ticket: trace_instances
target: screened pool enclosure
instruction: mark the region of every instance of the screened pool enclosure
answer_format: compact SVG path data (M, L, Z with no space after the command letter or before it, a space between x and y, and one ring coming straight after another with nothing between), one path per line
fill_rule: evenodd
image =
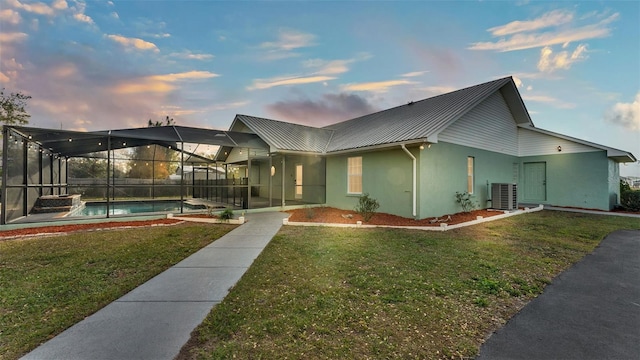
M324 157L270 153L268 144L255 134L176 126L167 126L84 132L16 126L3 126L1 209L1 224L36 219L43 221L83 216L106 217L129 214L123 208L146 209L150 212L163 211L180 213L208 209L251 209L301 204L322 204L325 200ZM88 211L87 208L104 208L99 212Z

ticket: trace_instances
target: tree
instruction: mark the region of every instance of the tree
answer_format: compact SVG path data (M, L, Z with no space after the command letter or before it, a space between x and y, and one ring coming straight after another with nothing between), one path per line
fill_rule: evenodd
M23 125L28 123L30 116L25 109L27 105L27 100L31 99L31 96L25 95L19 92L17 93L5 94L4 89L0 90L0 122L9 125Z
M171 162L177 159L177 152L173 150L156 145L149 145L134 148L129 168L129 177L134 178L149 179L153 178L158 179L166 179L171 173ZM148 121L148 127L170 126L175 124L174 120L167 115L164 121L159 121L153 122L150 118Z

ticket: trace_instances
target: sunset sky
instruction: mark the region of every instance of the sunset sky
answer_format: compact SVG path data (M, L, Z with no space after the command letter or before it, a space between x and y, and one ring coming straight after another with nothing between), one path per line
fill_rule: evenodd
M535 125L542 128L632 152L640 158L640 1L586 1L582 2L494 1L388 1L243 2L211 1L52 1L0 0L0 85L7 92L21 92L32 96L27 109L32 116L29 126L75 130L96 130L146 126L147 121L173 117L178 125L227 129L236 113L321 126L505 76L513 76ZM640 175L640 164L621 166L622 175Z

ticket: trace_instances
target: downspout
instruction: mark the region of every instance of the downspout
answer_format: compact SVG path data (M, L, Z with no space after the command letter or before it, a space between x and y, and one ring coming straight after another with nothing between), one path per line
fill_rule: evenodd
M412 214L414 218L417 216L417 161L415 156L406 148L404 144L401 144L401 147L404 151L412 160L412 183L413 181L412 188Z

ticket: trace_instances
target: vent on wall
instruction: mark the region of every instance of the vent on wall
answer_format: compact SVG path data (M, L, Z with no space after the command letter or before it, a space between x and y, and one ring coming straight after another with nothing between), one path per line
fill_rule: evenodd
M505 183L492 183L491 193L492 199L492 205L494 209L505 210L512 210L517 209L517 184Z

